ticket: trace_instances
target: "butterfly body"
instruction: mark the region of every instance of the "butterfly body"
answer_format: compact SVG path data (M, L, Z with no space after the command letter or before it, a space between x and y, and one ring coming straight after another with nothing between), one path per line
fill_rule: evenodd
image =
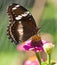
M13 4L8 7L8 12L7 10L9 18L9 23L7 31L7 33L9 37L10 38L16 43L14 44L18 44L27 40L32 36L36 34L37 34L38 28L37 27L34 19L30 12L22 6L19 5L14 3L15 4Z

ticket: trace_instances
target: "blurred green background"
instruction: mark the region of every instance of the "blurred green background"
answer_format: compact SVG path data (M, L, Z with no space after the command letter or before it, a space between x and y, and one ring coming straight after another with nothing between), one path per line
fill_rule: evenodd
M17 3L23 6L29 10L35 18L36 22L37 24L38 22L38 26L42 26L43 24L43 26L40 31L42 33L48 34L52 36L53 44L54 42L55 46L52 56L52 58L55 60L57 60L57 0L49 0L51 1L47 0L39 0L41 1L37 0L0 0L0 65L22 65L24 59L25 59L24 55L27 53L22 52L18 52L16 49L16 45L15 47L14 43L13 43L7 38L6 31L7 33L6 29L7 31L7 26L9 22L8 16L6 12L7 10L8 5L12 3ZM37 10L38 10L38 12L34 12ZM40 11L41 14L39 14ZM41 8L42 6L42 10ZM36 14L38 15L35 15ZM45 35L44 36L45 38Z

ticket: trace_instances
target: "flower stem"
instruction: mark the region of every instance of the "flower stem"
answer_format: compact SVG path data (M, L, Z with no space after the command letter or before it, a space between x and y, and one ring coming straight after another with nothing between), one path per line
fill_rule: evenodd
M36 56L38 60L40 65L41 65L41 59L39 53L36 52Z
M48 54L48 65L52 64L51 63L51 54Z

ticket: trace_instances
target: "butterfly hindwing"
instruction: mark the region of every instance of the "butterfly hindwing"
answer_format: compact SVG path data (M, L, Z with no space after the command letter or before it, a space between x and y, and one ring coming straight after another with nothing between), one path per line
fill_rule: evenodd
M14 44L18 44L25 41L31 37L32 36L36 34L38 30L38 29L35 22L33 17L29 11L22 6L19 5L14 3L15 4L10 5L8 8L8 13L10 21L9 20L10 23L7 30L8 36L16 43Z

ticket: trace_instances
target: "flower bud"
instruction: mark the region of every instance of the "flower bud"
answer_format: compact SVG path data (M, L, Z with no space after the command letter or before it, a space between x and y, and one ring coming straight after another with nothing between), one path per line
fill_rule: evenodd
M54 47L55 46L51 43L47 43L43 45L44 50L47 54L51 54Z

